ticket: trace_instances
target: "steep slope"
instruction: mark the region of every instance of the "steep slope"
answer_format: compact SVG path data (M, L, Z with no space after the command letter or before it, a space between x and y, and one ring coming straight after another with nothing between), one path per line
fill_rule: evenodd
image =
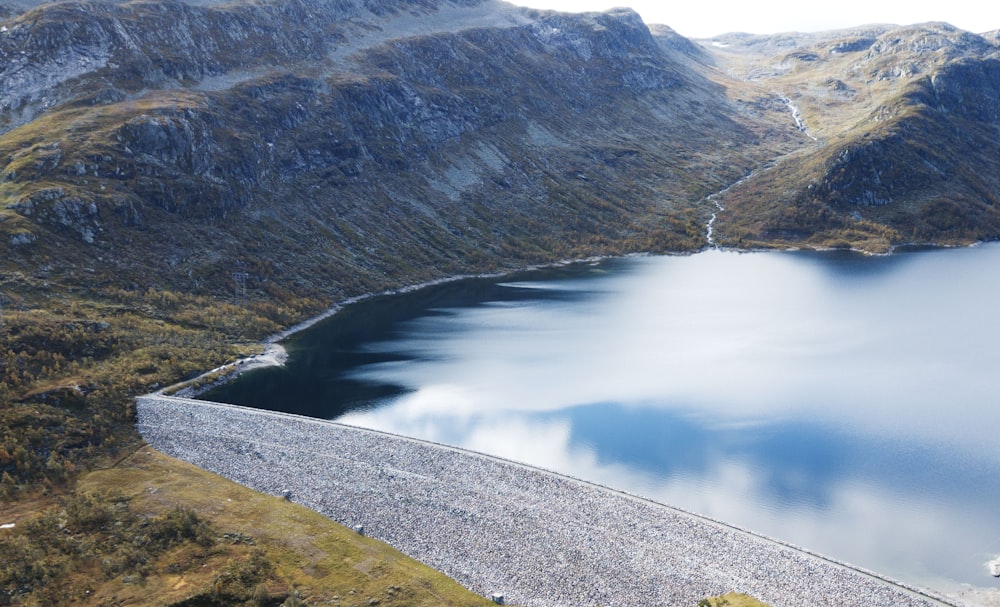
M29 268L37 251L66 248L65 240L88 244L74 254L84 258L108 251L99 265L111 275L138 285L213 291L227 290L230 265L268 266L269 280L315 280L310 287L330 297L358 291L337 284L374 275L359 288L371 288L387 272L406 276L399 283L483 266L483 256L518 263L600 252L602 246L577 246L574 241L614 241L609 250L690 249L703 245L692 201L730 181L763 156L758 135L735 121L715 85L667 60L635 13L621 12L577 17L520 11L512 26L465 29L391 39L344 58L336 50L358 22L392 31L398 21L420 22L405 4L393 8L297 3L201 7L179 4L121 4L67 3L30 11L8 23L3 56L15 56L23 46L40 56L6 64L4 100L10 128L0 139L0 195L6 201L2 228L18 262ZM466 5L446 3L452 24Z
M853 31L785 38L780 46L771 39L730 40L722 55L755 86L785 91L787 103L799 113L803 130L816 139L815 143L727 192L718 227L719 242L732 246L852 246L880 252L902 243L966 243L1000 237L1000 217L997 213L998 142L997 102L1000 97L996 76L998 50L994 42L941 23L907 27L874 26ZM767 48L751 61L734 61L735 50L749 45Z
M459 273L491 271L572 257L635 251L689 251L705 246L706 195L729 184L768 158L795 148L803 138L791 125L776 126L730 99L694 46L671 33L655 38L632 11L568 15L527 10L496 2L362 2L299 0L273 3L65 2L18 8L0 23L0 37L0 245L5 248L0 286L3 313L0 394L6 426L32 429L4 433L5 471L4 493L12 495L41 478L57 481L86 453L103 453L131 440L129 396L197 373L254 348L253 342L351 295L403 286Z
M39 528L29 511L44 511L42 522L81 510L101 516L121 510L122 497L76 493L53 505L46 494L69 491L82 470L111 464L140 445L132 426L132 397L254 351L256 341L348 297L459 273L488 271L572 257L645 250L694 250L704 245L705 207L696 203L772 155L793 148L799 136L795 130L747 120L720 85L692 69L701 64L662 45L630 10L575 16L526 10L495 2L294 0L290 2L180 3L171 1L16 3L0 22L0 367L0 500L22 500L14 509L17 525ZM217 563L181 536L178 549L187 556L168 565L159 552L94 573L95 561L73 546L107 543L104 528L74 528L72 546L41 533L20 534L0 548L38 555L48 566L25 570L22 558L0 569L0 600L83 601L78 588L127 593L128 584L156 577L149 587L173 587L167 576ZM211 597L216 604L240 603L254 588L217 596L228 568L193 576L181 595ZM324 577L263 563L253 575L281 587L302 576L315 588ZM108 550L145 545L144 524L131 516ZM202 520L226 527L216 513L198 510ZM286 546L261 545L267 555L285 555ZM154 520L176 514L152 510Z

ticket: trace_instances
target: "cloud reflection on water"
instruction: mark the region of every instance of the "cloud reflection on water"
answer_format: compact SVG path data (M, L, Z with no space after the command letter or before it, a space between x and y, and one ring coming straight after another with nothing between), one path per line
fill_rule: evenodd
M970 478L951 478L953 486L933 486L935 473L902 472L899 484L886 483L884 467L922 465L923 461L908 461L876 444L837 444L837 439L824 438L819 428L756 426L763 436L740 439L746 428L702 428L695 418L669 417L653 425L638 407L625 423L619 418L620 435L596 445L579 428L600 425L600 418L626 417L618 406L594 405L557 412L534 413L509 411L480 413L419 410L417 400L404 407L344 416L342 422L425 439L515 460L626 491L809 548L914 583L948 592L960 590L962 582L985 586L990 582L981 569L994 550L1000 550L1000 537L990 539L990 527L981 523L991 519L997 498L995 489L956 500L953 490L969 491ZM819 455L804 454L806 462L796 456L796 445L774 450L773 441L831 442ZM659 431L669 445L660 449L648 436ZM961 477L961 462L938 462ZM836 453L845 448L861 451L854 455ZM942 454L929 453L924 458L941 460ZM871 461L872 454L881 452L882 461ZM682 427L663 432L677 422ZM615 449L607 445L626 440ZM927 491L913 490L923 484Z
M1000 245L873 258L839 252L743 254L714 251L683 257L636 258L543 273L542 279L516 278L500 286L484 280L448 285L350 309L295 341L289 366L243 387L237 403L292 407L295 412L332 418L353 407L364 406L338 420L491 453L648 496L920 583L941 578L997 586L982 570L982 563L1000 553L1000 527L993 512L1000 501L1000 409L995 302L1000 300Z
M807 414L878 431L909 432L938 441L947 428L952 442L988 441L994 427L983 426L982 396L997 388L997 381L981 352L1000 338L997 328L982 326L985 310L955 313L954 303L945 311L926 302L937 290L906 274L912 263L862 287L845 289L793 255L743 255L715 252L680 258L636 259L632 271L605 276L599 281L541 283L539 291L576 291L580 299L536 299L508 305L492 303L437 314L406 323L403 336L379 347L407 353L413 359L368 365L352 371L353 379L416 388L419 393L403 398L427 400L422 387L461 383L462 397L438 399L436 407L466 410L557 410L582 402L681 403L736 420ZM965 294L977 302L962 303L961 310L995 300L996 288L989 284L989 292ZM949 403L948 424L937 424L933 412L942 403Z

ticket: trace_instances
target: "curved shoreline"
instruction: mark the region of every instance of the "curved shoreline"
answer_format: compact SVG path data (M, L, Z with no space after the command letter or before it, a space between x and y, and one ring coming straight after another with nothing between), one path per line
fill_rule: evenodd
M427 287L468 279L480 278L485 279L508 276L518 273L579 263L586 263L611 258L644 256L652 253L634 253L629 255L598 256L582 259L566 260L490 273L466 274L440 278L408 286L360 295L337 303L320 314L270 336L261 342L265 349L264 353L228 364L203 374L200 378L215 374L214 382L198 384L199 377L189 382L160 390L154 396L170 393L181 397L194 397L217 385L231 380L243 372L257 367L283 365L287 357L285 350L278 342L333 316L351 304L377 297L407 293ZM710 523L780 545L849 570L895 586L927 599L933 604L954 605L1000 606L1000 592L991 589L971 586L950 592L931 591L886 577L881 574L841 562L798 545L758 534L731 524L662 504L656 504ZM912 244L895 247L882 255L890 255L910 247L957 248L976 247L987 243L978 242L967 245L920 245ZM695 254L709 250L736 251L720 247L710 247L687 253L674 253L682 255ZM623 495L634 499L650 501L647 498L618 491ZM588 481L566 477L574 482L593 484ZM442 448L463 450L445 445L437 445ZM513 465L531 467L515 462L507 462ZM599 489L615 491L598 485L593 485ZM752 250L736 252L758 252Z
M513 274L580 263L588 263L607 259L657 255L693 255L711 250L744 253L811 250L820 252L833 249L808 248L744 249L730 248L714 244L712 236L715 213L706 226L708 246L694 251L654 253L642 252L617 255L602 255L537 264L500 271L447 276L393 289L367 293L348 298L336 303L317 315L267 337L260 342L264 350L259 354L240 359L205 372L194 378L156 390L154 394L190 398L194 398L237 377L244 372L263 367L282 366L287 359L287 353L280 342L299 332L309 329L316 324L333 316L349 305L377 297L402 294L437 285L475 278L487 279L508 276ZM889 256L910 248L970 248L985 245L988 241L978 241L967 244L955 245L928 243L908 243L890 246L885 253L873 253L852 247L851 252L874 256ZM713 202L720 212L724 210L715 198L753 175L748 175L704 199Z
M287 352L280 342L325 320L334 316L346 307L372 298L410 293L425 288L470 279L482 279L499 278L519 273L582 263L590 263L607 259L646 256L652 253L634 253L618 255L598 256L533 265L503 271L453 275L397 288L357 295L336 303L317 315L267 337L259 343L264 348L261 353L237 360L207 371L191 379L159 389L152 394L185 398L193 398L234 379L244 372L258 368L284 365L287 359ZM665 253L678 255L699 253L695 251L690 253Z
M348 526L363 525L366 533L443 572L480 594L504 593L510 603L532 606L598 604L621 606L655 604L695 605L701 598L730 591L746 592L776 607L823 603L851 606L953 605L949 600L789 544L630 494L511 461L425 441L298 416L216 403L151 395L138 399L138 430L152 447L263 492L277 494L290 489L293 499Z
M532 265L503 271L448 276L398 288L362 294L337 302L319 314L267 337L260 342L264 350L259 354L240 359L205 372L194 378L156 390L155 394L191 398L195 397L233 379L242 373L256 368L283 365L287 359L287 351L278 343L335 315L349 305L377 297L404 294L437 285L477 278L485 279L501 277L519 273L580 263L590 263L606 259L636 257L651 255L692 255L712 250L745 253L804 250L795 248L773 249L735 249L714 245L709 237L709 245L696 251L667 253L655 253L645 252L617 255L597 256ZM910 243L891 246L887 253L875 254L857 249L850 250L859 254L888 256L911 247L960 248L981 246L987 242L978 241L967 245L951 245ZM719 205L714 199L717 193L705 198ZM809 250L821 251L834 249L814 249ZM710 233L712 225L707 225Z

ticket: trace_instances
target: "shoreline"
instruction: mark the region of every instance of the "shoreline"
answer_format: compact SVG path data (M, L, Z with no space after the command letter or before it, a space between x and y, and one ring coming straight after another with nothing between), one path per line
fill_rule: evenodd
M694 255L708 251L744 253L789 252L810 250L819 252L840 250L836 249L799 248L791 247L768 249L739 249L710 245L696 251L657 253L645 252L617 255L601 255L583 258L536 264L503 271L453 275L397 288L357 295L335 303L321 313L267 337L257 343L264 348L261 353L233 361L200 374L193 378L158 389L152 394L185 398L192 398L231 381L243 373L256 369L284 365L288 357L287 352L280 342L335 315L348 306L371 298L403 294L429 287L469 279L485 279L502 277L518 273L583 263L590 263L610 259L660 255L667 256ZM966 245L926 244L912 243L893 245L886 253L872 253L857 249L847 249L852 252L869 256L889 256L908 249L935 248L945 249L958 248L972 248L984 245L986 241L978 241Z
M152 395L165 396L171 389L170 396L193 398L221 384L232 380L244 372L258 368L284 365L289 355L279 342L335 315L350 305L376 297L404 294L432 286L470 279L488 279L514 275L518 273L577 264L591 263L609 259L650 256L659 254L645 252L622 255L599 256L540 264L497 272L449 276L394 289L364 294L346 299L333 305L321 313L270 336L260 342L265 347L262 353L235 361L207 372L192 380L159 390ZM849 569L910 590L918 594L946 604L965 604L983 607L1000 607L1000 589L970 585L948 590L930 590L893 580L873 571L869 571L847 563L843 563L807 548L758 534L752 531L699 515L693 512L687 514L745 533L750 534ZM967 245L930 245L908 244L895 247L885 256L910 250L933 249L974 248L988 244L987 242L978 242ZM692 255L709 251L744 253L793 251L806 249L747 250L710 247L689 253L669 253L664 255ZM195 385L200 378L218 374L211 383ZM685 510L666 505L679 511ZM639 499L647 499L640 496L633 496Z
M204 372L193 378L155 390L151 395L182 398L194 398L210 390L233 380L243 373L251 370L276 366L283 367L288 358L287 352L280 342L319 323L332 317L350 305L378 297L405 294L429 287L465 280L498 278L519 273L578 264L592 263L610 259L648 256L657 254L645 252L619 255L606 255L538 264L503 271L453 275L397 288L357 295L335 303L319 314L269 336L257 343L264 348L261 353L239 359ZM705 249L689 253L665 253L662 255L691 255L699 253Z
M682 596L692 605L702 598L732 590L747 592L776 607L806 604L823 597L843 607L855 605L960 605L957 598L918 588L789 543L639 496L505 459L389 433L295 415L203 401L151 395L138 399L140 434L155 448L260 491L277 495L290 489L295 500L347 526L362 524L367 533L440 570L484 596L501 590L521 605L595 604L638 605L646 601L622 600L629 593L629 581L618 577L638 566L646 576L662 580ZM506 559L496 563L495 542L483 545L482 535L496 532L500 525L500 535L516 547L528 571L549 571L566 551L580 551L577 576L556 580L526 595L519 570L505 571ZM602 557L605 546L624 546L620 559L633 560L637 551L654 559L628 565ZM547 530L550 520L566 507L575 511L560 527ZM662 523L670 530L662 541L652 542L646 534ZM446 550L439 545L453 535L462 538L460 549ZM504 499L506 485L526 483L511 500ZM622 513L637 509L643 513L633 520L620 521ZM656 559L671 561L679 570L662 570ZM551 499L543 497L552 483L561 487ZM608 541L595 545L592 534ZM583 583L578 576L598 576ZM469 562L482 564L471 572Z

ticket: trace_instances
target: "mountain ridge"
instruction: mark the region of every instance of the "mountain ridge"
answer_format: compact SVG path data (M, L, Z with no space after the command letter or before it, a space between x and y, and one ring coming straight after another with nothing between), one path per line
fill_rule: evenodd
M67 121L82 123L83 137L103 134L103 141L84 141L82 147L96 144L104 150L102 154L74 153L72 137L52 137L44 146L31 143L39 134L25 127L7 133L9 161L3 172L3 184L16 201L7 207L19 214L5 225L21 227L10 238L33 243L25 219L38 218L50 225L69 227L90 243L111 227L105 208L124 217L123 224L139 225L150 207L210 220L231 219L230 213L303 172L333 169L331 186L373 188L358 178L362 166L381 166L387 171L412 170L414 160L425 163L442 146L503 123L518 123L523 130L543 116L554 125L532 128L536 134L568 129L561 116L589 110L622 90L630 97L661 93L693 79L654 58L658 48L634 12L568 18L561 15L523 12L534 16L532 24L500 29L470 29L395 40L367 51L361 77L320 63L318 72L275 69L223 89L172 88L143 93L149 82L138 83L127 77L109 81L102 67L87 75L115 90L131 88L137 92L118 95L95 111L92 97L65 103L63 113L50 113L58 129ZM478 157L470 173L466 149L459 149L453 167L428 168L417 183L411 180L405 189L424 190L425 200L448 199L483 181L473 173L511 168L510 153L495 156L493 163ZM343 129L332 140L283 150L283 138L313 119ZM469 78L471 71L445 72L435 65L437 54L450 53L457 62L495 63L478 83ZM558 170L567 190L607 188L578 178L569 167ZM538 138L527 137L510 143L527 162L534 164ZM335 113L351 117L352 108L366 107L367 116L356 115L347 121L317 115L327 103L345 103ZM518 71L539 73L539 86L517 93L527 80L495 60L504 55ZM522 105L504 105L486 92L506 87ZM660 103L638 109L656 118L679 104ZM647 59L623 61L622 44L641 51ZM196 60L191 68L177 62L176 73L211 72ZM615 131L622 128L595 116L591 121L597 130ZM505 50L532 46L540 62ZM703 127L712 130L723 116L717 109ZM49 179L60 182L60 186L37 188ZM658 120L672 130L672 115ZM91 175L102 181L103 191L95 188ZM622 158L642 159L635 149ZM575 65L574 71L558 72L557 67Z
M945 24L926 24L921 26L860 28L842 36L835 32L810 35L791 52L769 50L783 60L762 70L754 60L743 64L742 78L793 89L805 121L822 144L795 163L767 173L758 183L748 182L730 193L731 209L743 208L743 217L720 216L720 241L731 246L766 246L769 240L782 247L797 244L852 246L877 251L889 250L894 244L919 243L957 244L997 238L997 226L991 176L997 171L992 140L983 133L996 130L995 98L998 94L991 76L998 48L988 40ZM922 170L930 167L937 177ZM960 219L967 211L970 221Z
M905 243L964 244L1000 237L996 195L1000 170L1000 35L973 35L947 25L869 26L819 34L735 35L690 41L666 26L648 26L630 9L576 15L520 8L494 0L322 0L207 2L74 0L54 3L6 2L0 8L0 311L0 499L30 501L49 491L70 493L81 470L106 465L137 449L132 398L257 351L259 340L352 297L463 274L503 271L566 259L639 252L688 253L712 246L846 248L881 254ZM8 597L36 592L23 586L0 586Z

